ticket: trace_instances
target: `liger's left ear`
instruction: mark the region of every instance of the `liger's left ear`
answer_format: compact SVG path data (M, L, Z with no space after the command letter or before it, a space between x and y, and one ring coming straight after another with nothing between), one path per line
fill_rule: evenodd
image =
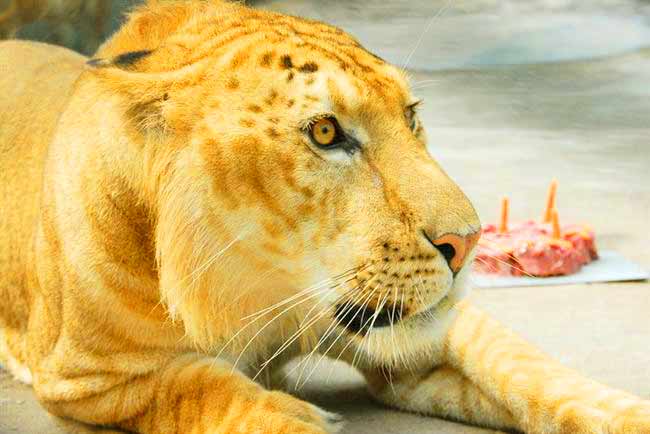
M125 105L125 113L137 129L144 130L169 126L171 117L166 115L170 108L169 97L170 89L174 83L178 83L187 78L187 71L179 70L163 72L149 72L147 62L155 51L152 50L141 50L123 53L112 58L97 58L87 61L87 70L100 81L103 88L110 92L123 96L122 100Z
M106 59L98 58L92 59L87 62L87 65L93 68L98 68L113 67L125 70L135 67L137 67L138 62L146 58L152 54L154 50L139 50L137 51L133 51L121 54L111 59Z

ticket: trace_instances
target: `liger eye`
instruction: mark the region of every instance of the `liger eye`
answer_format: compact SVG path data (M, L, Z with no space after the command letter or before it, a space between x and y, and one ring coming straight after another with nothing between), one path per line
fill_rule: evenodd
M339 131L336 122L333 118L320 118L311 125L309 132L312 140L317 146L324 148L331 148L335 146L339 140Z

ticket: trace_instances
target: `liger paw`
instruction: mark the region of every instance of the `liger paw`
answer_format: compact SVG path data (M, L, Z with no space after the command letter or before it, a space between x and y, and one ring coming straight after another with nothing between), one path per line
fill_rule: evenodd
M631 406L627 409L614 416L610 422L605 432L608 434L650 434L650 401L640 401L636 404Z
M263 393L253 404L249 409L244 411L241 418L233 430L239 434L335 434L341 431L343 424L342 418L338 415L324 410L314 405L282 392L273 391Z

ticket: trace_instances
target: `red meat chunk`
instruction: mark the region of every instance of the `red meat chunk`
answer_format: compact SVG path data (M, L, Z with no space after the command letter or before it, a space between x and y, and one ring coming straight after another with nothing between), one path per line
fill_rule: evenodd
M524 275L544 277L571 274L577 272L580 268L598 257L595 242L593 230L585 225L567 225L562 228L560 238L553 238L551 224L540 223L533 221L527 221L511 225L506 233L500 233L495 225L487 224L483 226L483 234L478 247L474 268L478 273L520 276Z

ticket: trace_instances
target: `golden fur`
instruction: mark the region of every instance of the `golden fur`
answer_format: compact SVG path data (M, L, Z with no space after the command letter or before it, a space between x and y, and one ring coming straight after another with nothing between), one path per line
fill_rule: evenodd
M650 403L587 380L554 362L462 300L467 264L455 275L440 251L429 240L445 235L474 242L480 224L470 202L427 153L422 130L410 108L414 101L403 73L363 49L352 37L328 25L216 1L150 2L133 13L120 31L102 46L92 62L72 52L38 43L0 42L0 278L0 359L18 378L32 383L39 400L52 413L94 424L111 425L142 433L333 433L340 427L337 417L272 388L280 368L298 355L328 355L349 361L365 374L374 397L397 408L493 427L515 428L534 433L650 433ZM347 150L321 150L308 137L310 121L332 115L359 146Z

